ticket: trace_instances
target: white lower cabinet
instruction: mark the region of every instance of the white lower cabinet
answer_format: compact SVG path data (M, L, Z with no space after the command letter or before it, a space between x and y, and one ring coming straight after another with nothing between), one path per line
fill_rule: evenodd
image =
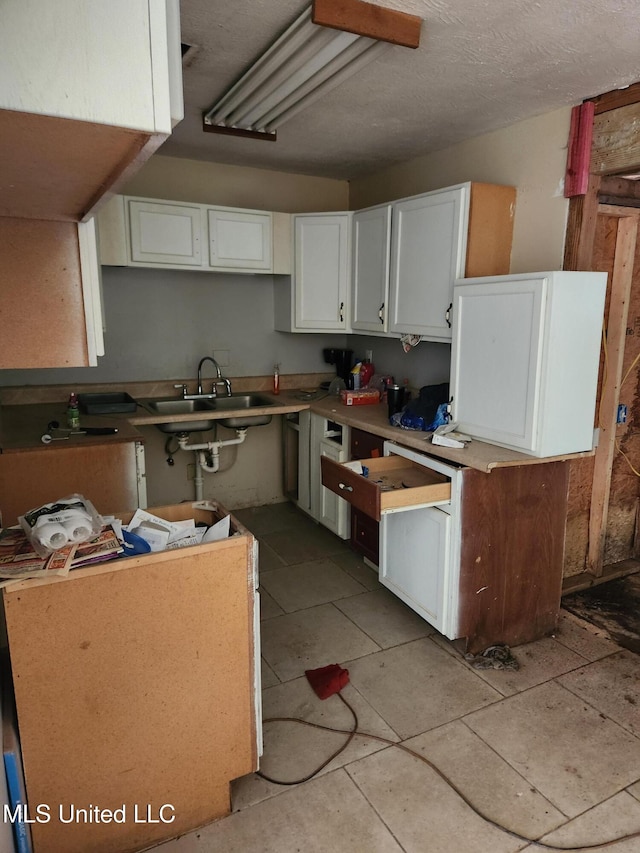
M453 639L458 635L458 589L460 558L460 520L461 470L432 458L390 442L384 442L384 457L361 460L368 469L368 476L333 463L329 458L322 458L322 480L325 486L354 506L380 521L380 549L379 580L410 607L442 633Z
M475 654L500 642L514 647L547 636L557 629L560 612L568 490L568 465L562 460L496 466L489 472L451 462L386 441L383 455L340 465L325 455L321 459L323 485L347 500L353 508L379 522L379 581L449 639L465 638L467 650ZM353 468L360 464L368 469L367 477Z
M451 556L451 515L441 509L428 507L383 515L380 526L380 551L379 580L410 607L437 629L444 632L447 614L445 587Z

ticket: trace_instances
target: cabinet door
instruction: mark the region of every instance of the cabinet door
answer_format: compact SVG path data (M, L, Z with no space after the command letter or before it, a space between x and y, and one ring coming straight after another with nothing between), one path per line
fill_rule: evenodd
M404 334L414 334L437 340L451 339L451 329L448 314L452 301L454 280L462 276L464 271L469 203L469 191L466 185L453 189L437 192L395 203L393 207L393 230L391 260L389 331Z
M445 575L450 565L451 518L448 513L433 507L415 509L415 510L384 515L380 525L381 534L379 576L380 582L387 587L404 602L433 626L444 633L446 628Z
M295 314L295 327L302 330L327 331L346 331L348 327L347 318L349 287L350 235L350 214L325 214L297 215L294 222Z
M186 267L201 267L201 234L202 230L201 209L198 205L144 201L128 199L128 214L131 244L130 248L132 265Z
M451 387L453 417L460 425L460 430L481 439L518 449L533 451L536 445L539 408L541 404L540 385L547 279L533 277L529 279L457 285L455 289L454 323L455 327L452 350Z
M250 213L236 210L208 209L209 244L209 265L217 269L268 271L272 270L271 233L271 213Z
M357 212L353 218L353 256L354 260L352 284L352 330L360 331L387 332L388 294L391 231L391 205Z

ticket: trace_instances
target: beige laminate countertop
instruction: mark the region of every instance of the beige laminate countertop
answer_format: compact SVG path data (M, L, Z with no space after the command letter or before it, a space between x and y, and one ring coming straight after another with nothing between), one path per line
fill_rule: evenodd
M462 449L445 448L431 444L429 433L406 430L389 425L386 404L354 406L343 405L339 397L324 396L311 401L300 399L299 391L289 390L274 395L264 389L259 393L273 401L272 405L250 410L252 414L284 415L307 409L337 422L369 432L391 441L449 462L487 472L496 467L516 466L563 460L591 455L591 452L542 459L475 440ZM0 446L2 454L37 449L52 452L58 447L119 442L144 441L144 437L138 428L165 422L188 422L194 415L155 415L139 405L135 413L87 416L81 413L81 426L115 426L119 431L114 435L74 435L67 441L55 441L45 446L41 440L43 434L51 431L46 426L55 419L63 428L66 424L66 403L43 402L39 403L3 405L0 411ZM246 408L235 411L207 412L207 419L217 420L234 414L247 415ZM143 404L145 399L138 396L138 400Z
M487 472L497 467L509 467L564 460L593 455L592 451L545 458L540 458L473 439L464 449L448 448L431 444L431 433L407 430L389 425L387 404L351 406L344 406L337 397L326 397L311 403L312 411L339 422L377 435L396 443L449 462Z

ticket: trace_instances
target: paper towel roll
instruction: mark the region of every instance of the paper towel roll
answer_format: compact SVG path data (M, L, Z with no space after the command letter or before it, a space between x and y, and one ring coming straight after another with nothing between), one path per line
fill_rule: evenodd
M90 524L79 521L72 520L68 521L65 521L62 526L66 533L68 540L73 543L83 542L91 538L92 534L92 529Z
M67 532L62 524L54 522L37 525L33 532L33 540L44 548L50 551L57 550L65 546L68 542L68 537Z
M78 510L72 509L64 512L61 516L61 523L65 530L69 541L73 543L83 542L91 538L92 534L92 521L88 514Z

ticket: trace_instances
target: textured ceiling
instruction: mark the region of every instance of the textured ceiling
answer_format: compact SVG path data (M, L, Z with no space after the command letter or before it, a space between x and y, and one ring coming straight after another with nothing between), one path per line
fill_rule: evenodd
M636 0L378 0L378 4L410 13L423 19L420 47L416 50L392 46L366 68L279 128L277 143L202 132L201 116L307 5L311 0L181 0L182 41L198 46L184 69L185 117L159 154L348 180L555 109L580 103L584 99L640 80L640 3Z

